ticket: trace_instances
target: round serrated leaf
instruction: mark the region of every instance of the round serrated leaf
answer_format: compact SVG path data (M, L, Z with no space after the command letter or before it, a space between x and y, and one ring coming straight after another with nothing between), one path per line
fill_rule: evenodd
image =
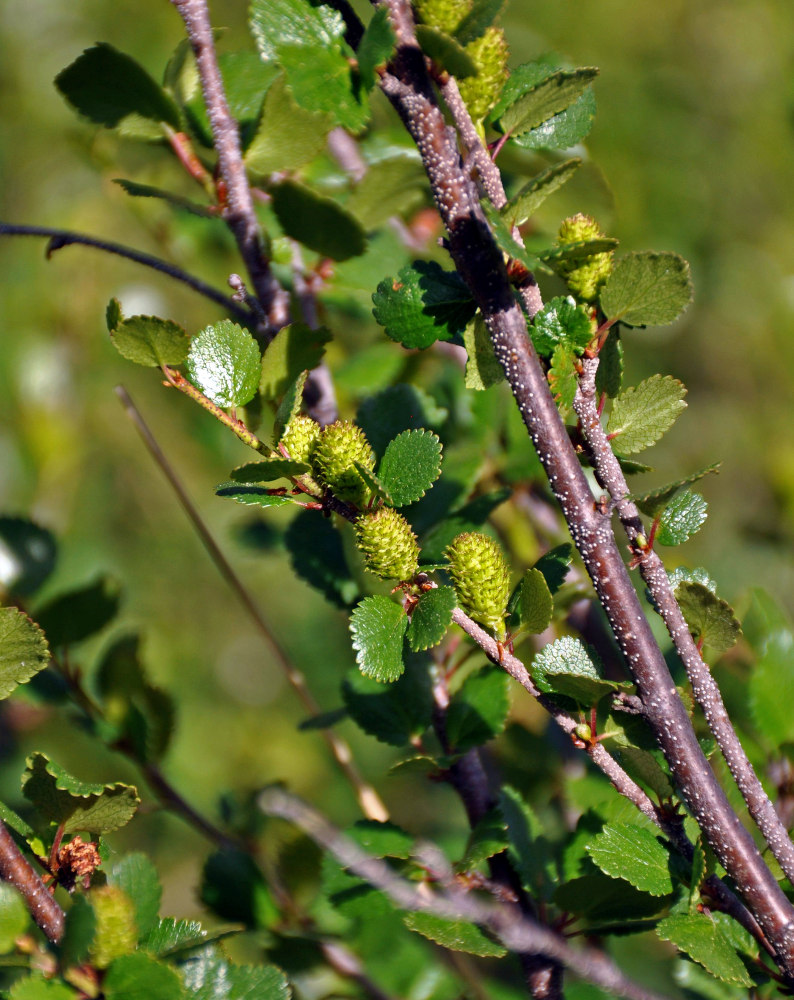
M653 445L670 429L686 405L685 401L686 387L676 378L657 374L632 387L626 389L615 398L607 426L607 432L610 440L614 440L614 451L621 456L635 454Z
M718 979L738 986L753 987L753 982L735 948L712 918L704 913L681 914L675 913L661 920L655 930L662 940L669 941Z
M618 687L615 683L602 678L591 653L580 640L566 636L546 646L536 655L531 667L532 677L540 690L546 693L563 695L572 698L585 707L589 707Z
M688 262L677 254L669 252L661 253L646 251L630 254L617 260L600 296L600 305L607 318L632 326L662 325L671 323L680 316L692 300L693 290Z
M699 642L718 652L724 652L736 643L741 633L741 627L734 614L732 607L701 583L684 581L675 588L675 596L688 627L694 638Z
M382 594L364 598L353 611L350 622L350 628L353 639L353 647L356 651L356 659L362 674L382 683L396 681L404 671L403 650L403 641L408 625L408 619L402 607Z
M244 406L257 394L261 373L261 355L255 340L249 332L230 320L226 319L205 328L192 339L187 358L187 367L190 378L199 389L220 407Z
M447 949L463 952L482 957L503 957L507 952L504 947L488 938L480 928L475 925L461 920L457 921L448 920L427 912L420 911L406 914L403 919L406 926L410 929Z
M159 1000L183 1000L184 994L181 980L173 969L142 952L137 952L119 957L111 964L103 981L103 994L106 1000L151 1000L155 997Z
M576 304L573 298L561 296L550 300L536 316L530 331L535 348L541 356L549 358L558 344L566 344L580 354L592 339L593 333L590 318L585 308Z
M438 644L444 636L451 621L451 616L457 600L454 588L447 586L441 586L421 595L413 611L407 633L409 643L412 650L416 652L428 649Z
M653 832L644 827L629 823L614 823L606 826L587 846L587 851L594 862L605 874L628 882L640 890L655 896L667 895L674 890L670 870L670 853L660 842Z
M533 634L538 634L544 631L550 623L553 610L553 600L550 589L542 572L537 568L533 568L526 571L522 580L519 606L520 622L523 629Z
M405 672L394 684L382 685L363 675L357 670L351 670L343 682L342 693L345 705L351 717L361 729L381 742L398 747L408 746L414 738L420 736L430 724L434 707L431 681L425 657L408 655Z
M487 667L467 678L462 687L451 699L446 718L446 733L451 748L458 752L462 752L485 743L504 731L510 707L510 679L503 670Z
M334 200L325 197L302 184L294 181L285 181L271 188L272 207L285 234L318 253L337 261L343 261L362 254L366 247L366 235L363 228L355 218Z
M432 432L420 429L404 431L392 440L387 446L378 468L378 480L390 498L393 506L400 507L409 505L420 499L440 475L442 450L439 438Z
M117 323L110 333L112 342L121 355L128 360L144 366L159 367L166 365L179 365L186 359L190 345L190 338L186 331L175 322L156 317L142 316L134 316Z
M19 684L27 683L35 674L46 666L50 658L49 648L43 631L22 612L14 607L0 608L0 699L8 697Z
M377 322L384 327L388 336L409 349L425 349L438 340L448 340L462 333L475 312L476 306L467 287L455 271L445 271L435 262L416 261L413 265L400 270L396 279L387 278L380 282L373 296L373 314Z
M708 505L704 498L698 493L688 490L684 490L676 495L665 508L659 518L659 525L656 535L656 540L660 545L673 546L681 544L698 531L706 519Z

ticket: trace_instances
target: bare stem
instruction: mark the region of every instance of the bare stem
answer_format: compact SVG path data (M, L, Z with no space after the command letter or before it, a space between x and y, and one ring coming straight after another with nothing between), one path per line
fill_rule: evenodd
M22 854L4 823L0 820L0 878L15 886L23 897L33 919L50 941L58 944L63 934L65 916L60 906L50 894L40 877Z

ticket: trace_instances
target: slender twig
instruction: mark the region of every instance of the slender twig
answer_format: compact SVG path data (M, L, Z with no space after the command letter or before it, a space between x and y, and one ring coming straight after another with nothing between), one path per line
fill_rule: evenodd
M395 903L405 910L431 913L446 919L471 921L485 927L512 952L543 954L572 969L577 975L594 983L610 993L636 1000L660 1000L659 995L632 982L601 952L594 949L573 949L561 936L526 916L517 916L514 906L480 901L461 888L450 878L444 888L432 893L401 878L384 862L368 854L324 819L320 814L295 797L275 788L260 794L259 805L266 814L284 819L295 824L351 871L383 892ZM422 855L434 860L441 854L436 847L423 850Z
M241 307L231 298L178 267L152 255L147 254L118 243L99 239L83 234L56 228L27 225L15 225L0 222L0 236L28 236L48 238L47 257L57 250L70 245L82 245L113 254L158 271L185 284L198 293L219 305L230 315L247 325L252 324L252 314Z
M640 573L667 628L676 650L685 666L695 697L718 744L751 815L789 880L794 882L794 846L752 766L731 723L716 682L698 650L676 600L661 558L653 549L644 549L639 562ZM599 361L597 357L584 360L574 405L600 484L609 492L630 542L634 545L644 531L639 510L629 498L630 491L621 467L611 448L597 411L595 379Z
M41 878L22 854L4 823L0 820L0 877L17 888L24 900L35 922L51 942L58 943L63 935L65 915L60 906L50 894Z
M549 389L548 382L527 333L526 320L512 293L501 254L494 241L436 101L414 33L408 0L386 0L399 45L395 56L380 82L419 148L439 211L447 229L450 254L479 307L491 335L493 346L585 566L636 683L648 720L682 796L708 841L775 949L779 967L794 980L794 911L726 797L709 766L635 590L612 531L609 516L599 511Z
M268 624L254 599L221 550L136 406L124 388L118 385L115 390L128 415L135 425L148 451L168 481L179 502L217 569L240 601L304 708L312 718L322 713L306 683L304 675L292 663ZM388 811L373 787L361 777L353 761L349 744L328 728L322 730L322 734L341 770L353 788L362 811L368 818L383 821L388 820Z

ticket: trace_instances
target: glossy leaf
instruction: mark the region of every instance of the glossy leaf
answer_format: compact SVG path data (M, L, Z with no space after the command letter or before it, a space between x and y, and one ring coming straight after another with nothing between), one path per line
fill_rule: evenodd
M151 1000L155 997L159 1000L185 1000L181 981L177 973L170 967L141 952L137 952L119 957L111 964L103 981L103 994L106 1000Z
M416 38L423 52L440 68L456 78L465 78L477 74L477 66L471 57L457 40L436 27L420 24L416 28Z
M647 251L629 254L615 261L612 271L600 294L600 305L607 318L620 321L629 326L663 325L671 323L680 316L692 300L693 292L688 262L678 255L670 252L659 253Z
M593 658L595 654L587 649L580 640L565 636L546 646L535 657L530 669L532 677L539 689L545 693L564 695L575 700L584 707L590 707L606 695L616 690L617 684L602 678L600 668Z
M714 463L698 471L687 477L645 494L632 495L631 498L642 512L652 518L659 517L665 509L680 492L709 474L718 472L721 463Z
M547 900L553 891L557 875L552 859L550 845L544 836L541 825L534 811L517 790L508 785L504 785L499 795L499 808L506 824L509 845L508 854L525 888L533 895Z
M413 739L421 735L430 724L433 710L432 686L424 657L406 656L406 670L394 684L384 685L364 676L357 670L351 671L343 682L342 693L345 704L352 718L362 730L381 742L400 747L408 746Z
M551 549L540 558L535 564L535 568L542 572L552 597L559 589L566 579L573 557L573 546L569 543L564 543Z
M181 964L181 971L190 1000L289 1000L291 993L286 977L282 970L272 965L235 965L214 949L205 949L191 956Z
M670 852L660 842L653 832L644 827L629 823L614 823L606 826L587 846L588 853L596 865L607 875L627 881L638 889L656 896L667 895L673 891L673 884L670 873Z
M681 544L698 531L706 519L708 504L700 494L687 490L677 494L665 508L659 518L659 525L656 535L656 540L660 545L673 546Z
M504 370L495 356L489 333L479 311L467 325L463 337L464 343L467 353L467 362L465 374L465 384L468 389L484 390L505 380Z
M312 160L325 146L327 135L333 125L333 118L330 114L318 113L301 107L295 100L282 75L268 89L258 127L245 153L244 159L246 167L255 176L267 176L275 172L296 170Z
M794 693L794 636L786 629L780 629L769 636L762 656L750 675L749 684L749 701L752 717L758 731L771 746L794 742L794 716L790 710Z
M500 113L499 122L501 129L512 136L519 136L546 122L556 114L569 108L582 94L598 75L598 70L594 68L582 68L570 71L559 70L550 74L532 87Z
M123 357L139 365L155 367L180 365L187 357L191 342L189 335L181 326L169 320L146 316L133 316L120 322L111 332L112 343Z
M335 201L322 195L303 184L292 180L285 180L271 188L272 207L285 234L325 257L340 261L362 254L366 247L366 235L358 220Z
M691 633L697 642L704 644L717 652L724 652L736 643L741 633L741 628L730 605L716 596L712 591L702 584L694 582L683 582L676 587L675 596Z
M459 691L452 696L446 715L446 734L452 751L461 753L487 742L504 731L510 707L510 679L502 669L486 667L468 677Z
M582 162L580 158L571 158L560 163L554 164L543 171L527 183L499 212L508 226L520 226L533 216L546 199L550 195L568 181L575 174Z
M420 596L413 610L407 634L410 647L415 652L426 650L438 644L443 638L451 622L452 611L456 605L456 595L453 587L441 586L424 593Z
M9 594L25 597L34 594L49 577L55 566L57 551L55 539L51 532L27 519L14 517L0 517L0 586Z
M553 351L548 376L549 385L559 409L564 416L573 408L578 381L576 365L577 361L577 349L567 343L558 343Z
M94 583L61 595L53 599L37 612L36 617L52 648L72 645L96 633L106 626L117 614L120 602L119 592L114 582L102 577Z
M387 9L383 7L378 7L366 27L356 51L359 75L363 86L366 91L371 91L376 82L375 68L384 64L389 60L396 44L396 37L389 18Z
M295 498L279 493L273 493L265 487L230 482L220 484L214 489L217 497L232 499L244 505L266 508L284 506L295 503Z
M262 357L262 372L259 389L265 399L280 399L301 372L315 368L320 362L325 353L326 345L332 338L331 333L324 327L313 329L301 323L294 323L282 328L268 344Z
M435 262L418 261L399 272L397 279L386 278L378 286L372 297L374 305L373 312L376 321L384 327L388 336L408 348L426 349L437 340L449 340L462 333L475 311L475 305L468 289L456 272L445 271Z
M404 431L389 442L378 467L378 480L390 497L393 506L400 507L409 505L420 499L439 477L441 469L441 446L439 438L431 431L418 429Z
M710 917L702 913L689 914L677 913L664 918L657 926L656 932L661 939L669 941L713 975L724 982L744 987L753 987L753 982L735 949L722 933L720 928Z
M187 358L187 368L190 380L209 398L220 407L232 407L243 406L254 397L258 389L261 372L261 355L256 342L249 332L230 320L226 319L205 328L192 339Z
M535 348L542 357L550 357L558 345L566 345L573 349L575 353L580 354L592 340L593 332L590 316L584 307L576 304L573 297L560 297L551 299L535 317L530 331Z
M16 607L1 607L0 612L0 699L6 698L21 684L28 683L33 676L48 665L50 654L46 638L41 628Z
M150 859L142 852L133 852L125 855L110 865L107 875L108 884L121 889L132 901L135 907L136 923L140 937L146 937L158 924L158 918L162 895L162 889L156 869Z
M631 455L650 447L670 429L686 405L684 398L687 389L681 382L670 376L654 375L634 387L626 389L615 398L607 426L607 433L617 454Z
M174 129L180 129L179 113L174 103L166 93L135 60L106 43L98 43L84 52L55 78L55 85L67 100L79 113L93 122L109 128L119 127L125 120L132 117L167 123Z
M364 599L354 610L349 623L357 662L362 674L382 683L387 683L398 679L404 670L403 651L403 641L408 625L408 619L402 607L385 596L375 595Z
M547 628L551 620L553 609L553 600L551 592L544 576L540 569L535 567L526 571L521 583L519 606L520 621L522 629L532 634L540 634Z
M486 936L476 925L461 920L457 921L448 920L427 912L420 911L407 914L404 918L405 926L441 946L450 950L463 952L481 957L501 957L508 953L504 947Z

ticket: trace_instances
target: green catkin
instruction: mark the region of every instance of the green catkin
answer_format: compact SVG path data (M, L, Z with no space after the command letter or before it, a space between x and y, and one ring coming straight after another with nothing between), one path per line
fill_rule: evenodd
M382 579L403 581L411 579L416 574L418 567L419 548L416 537L406 519L391 507L383 507L377 511L363 516L358 519L355 526L358 546L365 556L367 569Z
M96 919L96 928L93 945L90 952L93 965L101 969L107 968L116 958L134 951L138 940L135 906L131 899L118 887L108 885L92 890L89 897Z
M494 631L501 641L505 636L504 620L510 593L509 570L501 548L498 543L485 534L474 532L459 534L446 549L445 554L460 606L470 617Z
M470 56L477 67L478 74L458 80L458 84L461 96L474 122L481 122L494 105L508 77L507 64L509 52L503 29L491 26L482 35L465 46L465 50Z
M321 432L319 424L308 416L297 414L290 421L285 430L280 442L286 450L292 461L308 463L313 449Z
M350 422L338 420L323 429L316 442L310 457L313 470L318 480L339 499L363 508L371 497L371 490L355 467L355 462L370 471L375 467L375 456L361 428Z
M558 272L566 281L571 292L582 301L589 302L595 300L601 288L611 273L613 264L613 251L606 251L581 260L561 263L557 268ZM558 244L563 245L600 238L604 236L598 224L592 217L580 213L564 220L559 229Z
M469 12L472 6L472 0L415 0L414 9L419 18L423 23L440 29L448 34L454 34L462 20Z

